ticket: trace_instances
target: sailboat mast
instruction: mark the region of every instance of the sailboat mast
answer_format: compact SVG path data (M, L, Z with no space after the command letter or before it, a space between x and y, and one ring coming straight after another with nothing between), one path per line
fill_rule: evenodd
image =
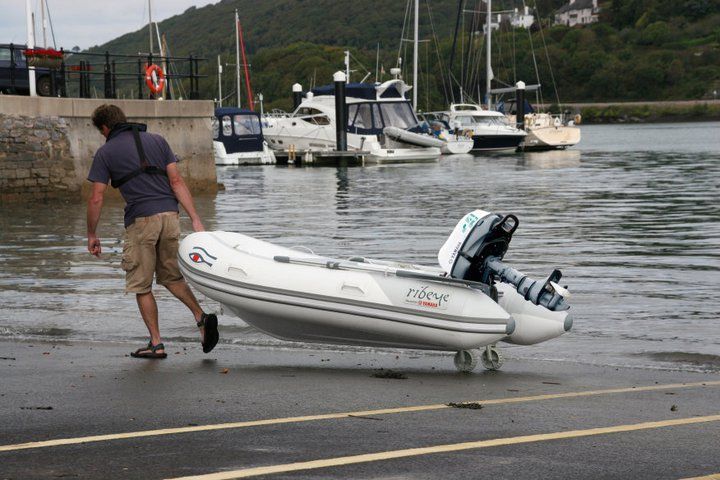
M413 54L413 109L417 111L418 72L418 57L419 35L419 0L415 0L414 11L414 31Z
M376 67L375 78L375 82L379 82L380 81L379 76L379 61L380 49L380 45L379 41L377 45L376 56Z
M217 60L218 83L218 107L222 108L223 97L222 96L222 70L221 57L222 56L218 55Z
M43 36L43 47L47 49L47 36L46 34L47 24L45 16L45 11L46 7L45 4L45 0L41 0L40 4L41 10L41 20Z
M152 1L148 0L148 4L149 20L148 24L149 38L149 46L150 48L149 53L152 55L154 47L153 46L153 40L152 19Z
M27 49L32 50L35 46L34 37L35 37L33 16L33 12L31 4L31 0L26 0L26 15L27 37ZM35 67L31 66L28 66L29 82L29 96L37 96L36 89L36 84Z
M242 27L238 19L238 29L240 41L241 50L242 54L242 60L245 78L246 87L246 91L249 108L254 111L254 102L252 90L250 81L249 72L249 66L247 62L243 35L242 31Z
M241 107L240 84L240 51L239 28L239 18L238 11L239 10L235 9L235 18L236 40L236 81L237 103L237 107L240 108Z
M492 10L491 5L491 0L486 0L487 13L486 28L487 32L486 33L486 101L488 111L491 107L490 91L491 89L492 72L491 65L491 27L492 21L491 14Z

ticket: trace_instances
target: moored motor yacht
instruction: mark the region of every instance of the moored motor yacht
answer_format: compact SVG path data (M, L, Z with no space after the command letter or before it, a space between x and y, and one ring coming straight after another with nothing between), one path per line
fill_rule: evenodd
M264 138L259 114L253 111L230 107L216 109L212 122L213 148L216 165L269 164L274 164L276 160L273 152L269 147Z
M442 141L423 133L409 101L404 97L409 88L400 78L379 84L351 83L346 85L347 121L347 149L365 154L369 161L395 161L437 159L441 153ZM307 152L331 152L336 150L336 119L334 87L330 85L316 88L309 92L291 114L269 115L265 117L265 136L274 150L293 150L299 154Z
M486 151L515 150L526 136L526 132L514 127L502 113L484 109L477 104L451 104L448 111L432 112L435 116L447 124L453 129L467 134L474 140L472 151Z
M352 257L347 260L328 258L303 250L290 249L241 234L221 231L193 233L182 240L179 251L179 262L184 277L196 288L260 331L281 339L304 342L455 351L455 366L462 371L471 371L480 359L487 369L498 369L504 360L494 345L500 341L528 345L556 337L571 329L572 320L568 313L567 290L557 284L562 274L556 270L544 281L534 281L501 261L519 221L512 215L503 216L478 210L468 214L458 223L438 254L439 268L398 262Z

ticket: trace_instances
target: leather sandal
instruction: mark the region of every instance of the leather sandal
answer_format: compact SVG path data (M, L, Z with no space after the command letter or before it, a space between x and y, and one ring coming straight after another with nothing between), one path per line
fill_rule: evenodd
M158 359L163 359L167 357L167 353L158 353L157 350L165 350L163 342L153 346L151 342L149 342L147 347L142 347L135 351L130 353L131 357L137 358Z
M204 353L208 353L212 351L219 341L218 322L217 316L214 314L208 314L202 313L200 321L196 322L198 328L205 327L204 335L204 339L202 343L203 351Z

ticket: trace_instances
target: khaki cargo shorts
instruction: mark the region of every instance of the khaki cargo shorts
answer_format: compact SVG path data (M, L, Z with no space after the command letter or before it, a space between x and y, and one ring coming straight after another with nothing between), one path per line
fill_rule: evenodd
M154 274L158 284L165 285L183 280L178 264L177 257L180 232L179 216L177 212L165 212L151 216L136 218L132 224L125 230L121 267L126 273L126 293L134 293L139 294L151 292Z

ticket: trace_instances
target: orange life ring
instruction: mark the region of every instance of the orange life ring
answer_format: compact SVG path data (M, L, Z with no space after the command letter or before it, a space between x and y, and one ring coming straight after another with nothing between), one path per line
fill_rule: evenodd
M152 64L147 67L146 72L146 83L149 89L152 93L156 94L160 93L164 89L165 83L165 75L162 69L158 65Z

